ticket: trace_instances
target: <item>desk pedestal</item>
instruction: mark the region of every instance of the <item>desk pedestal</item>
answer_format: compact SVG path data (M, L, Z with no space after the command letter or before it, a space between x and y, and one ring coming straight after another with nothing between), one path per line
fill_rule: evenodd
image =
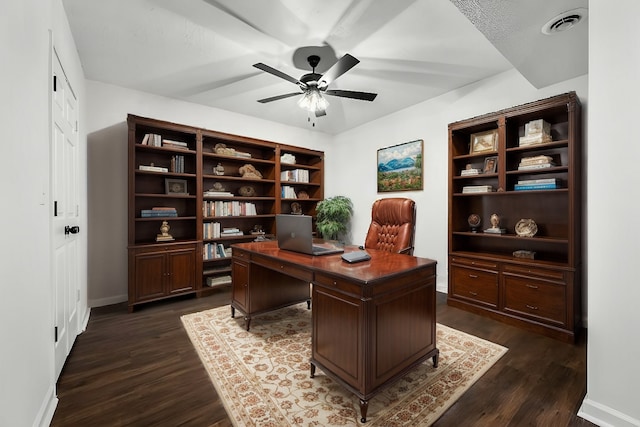
M314 377L316 366L360 398L361 421L365 422L369 399L384 387L399 379L414 367L430 357L437 368L439 351L436 347L435 326L435 266L408 274L398 275L392 280L373 286L360 286L329 274L317 273L312 290L313 312L311 377Z

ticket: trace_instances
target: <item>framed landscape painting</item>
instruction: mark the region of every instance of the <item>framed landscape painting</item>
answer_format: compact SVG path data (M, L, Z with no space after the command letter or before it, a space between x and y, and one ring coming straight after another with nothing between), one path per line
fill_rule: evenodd
M378 192L387 192L417 190L423 190L423 140L413 141L377 150L377 184Z

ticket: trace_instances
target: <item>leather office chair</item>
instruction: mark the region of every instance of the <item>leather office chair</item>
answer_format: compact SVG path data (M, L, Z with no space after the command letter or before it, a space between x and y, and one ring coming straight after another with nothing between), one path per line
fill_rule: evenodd
M372 220L365 241L364 247L392 252L413 255L414 243L416 216L416 208L415 203L412 199L404 198L386 198L377 200L373 203L372 210Z

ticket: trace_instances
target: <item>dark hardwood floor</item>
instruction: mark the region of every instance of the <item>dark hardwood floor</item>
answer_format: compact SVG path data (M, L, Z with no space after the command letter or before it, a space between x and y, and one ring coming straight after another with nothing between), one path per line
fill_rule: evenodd
M57 390L59 401L51 426L232 426L212 384L180 322L180 315L229 304L231 291L222 288L211 296L148 304L129 314L125 304L92 309L87 330L79 336L60 377ZM586 343L584 337L574 346L533 334L446 305L446 295L438 293L437 322L508 347L509 351L436 422L434 426L594 426L575 415L586 392Z

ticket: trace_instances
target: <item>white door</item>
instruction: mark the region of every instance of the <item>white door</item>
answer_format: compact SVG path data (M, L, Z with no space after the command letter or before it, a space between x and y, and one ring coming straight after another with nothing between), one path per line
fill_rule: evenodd
M78 150L77 101L54 49L52 57L52 136L51 157L52 245L53 292L54 300L55 375L57 380L78 333L79 273L79 244L78 233L85 231L78 228L79 218Z

